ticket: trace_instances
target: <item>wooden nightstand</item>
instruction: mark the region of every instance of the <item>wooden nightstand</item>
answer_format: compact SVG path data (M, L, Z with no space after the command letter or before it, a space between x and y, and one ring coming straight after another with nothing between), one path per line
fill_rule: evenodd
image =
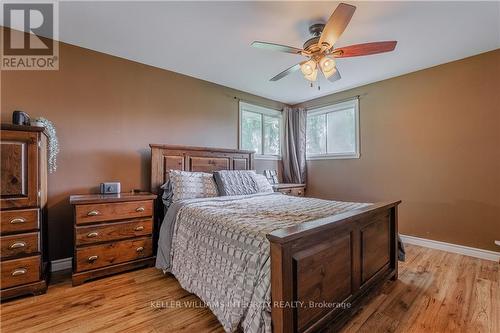
M287 195L298 196L304 196L305 194L306 185L304 184L284 183L279 183L281 184L276 184L272 185L275 192L280 192Z
M88 280L121 272L144 266L152 266L156 260L153 254L153 243L152 238L153 232L154 200L156 196L150 193L123 193L119 194L75 195L69 197L74 209L74 248L72 281L74 286L79 285Z

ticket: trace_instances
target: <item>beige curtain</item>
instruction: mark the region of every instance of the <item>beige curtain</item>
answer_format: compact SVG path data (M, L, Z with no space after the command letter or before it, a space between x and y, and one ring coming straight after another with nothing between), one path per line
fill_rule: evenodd
M289 106L285 107L283 112L284 130L284 145L282 154L283 156L283 181L290 183L306 183L306 125L307 117L305 108L293 109Z

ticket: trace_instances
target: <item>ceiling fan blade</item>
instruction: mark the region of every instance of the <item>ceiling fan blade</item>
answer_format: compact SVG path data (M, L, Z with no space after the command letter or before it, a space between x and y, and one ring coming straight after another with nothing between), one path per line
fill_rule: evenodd
M301 49L289 46L272 43L256 41L255 41L250 45L253 47L265 49L282 52L296 54L300 54L303 50Z
M327 43L329 49L333 46L340 36L344 31L351 19L357 7L343 3L340 3L330 17L324 28L318 43L321 47L325 43Z
M333 50L332 53L334 57L339 58L362 56L375 54L393 51L396 47L397 41L385 41L381 42L375 42L360 44L353 45L339 48Z
M292 66L270 79L270 81L277 81L288 75L293 72L299 70L300 68L301 63L297 64Z
M333 82L341 79L341 76L339 71L337 67L336 70L335 74L334 74L328 78L328 81Z

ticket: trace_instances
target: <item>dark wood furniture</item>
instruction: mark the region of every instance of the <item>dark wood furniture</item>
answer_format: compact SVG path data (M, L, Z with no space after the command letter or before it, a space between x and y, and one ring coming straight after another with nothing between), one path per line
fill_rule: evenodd
M46 292L49 269L47 244L47 138L41 127L21 126L6 124L1 124L1 178L0 219L1 225L0 234L0 270L1 274L0 291L1 300L28 294L36 295Z
M117 194L74 195L69 198L74 210L74 248L72 281L74 286L79 285L88 280L154 264L152 235L153 235L154 201L156 196L150 193L123 193Z
M299 332L334 331L341 326L356 312L363 300L367 299L368 291L375 289L388 279L397 279L398 273L397 250L397 208L400 201L374 204L368 207L301 224L295 227L277 230L267 236L271 246L271 292L273 305L285 305L272 307L272 322L273 332ZM159 186L166 181L170 169L211 172L222 168L233 169L252 169L253 152L225 149L160 145L151 145L151 161L152 174L151 187L152 193L160 193ZM299 303L316 305L303 307L285 306Z
M275 192L280 192L287 195L297 196L301 197L305 195L306 184L284 183L280 183L278 184L273 184L272 186Z

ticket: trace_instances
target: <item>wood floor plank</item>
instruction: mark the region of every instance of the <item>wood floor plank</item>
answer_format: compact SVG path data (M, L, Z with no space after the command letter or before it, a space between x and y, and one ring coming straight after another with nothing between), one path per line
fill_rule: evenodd
M0 305L0 329L2 333L17 332L48 332L52 333L67 332L150 332L154 333L173 332L223 332L222 327L208 308L204 307L198 298L182 289L173 276L164 275L153 267L93 281L76 287L71 287L70 274L55 274L47 294L8 301ZM407 245L407 261L400 264L398 281L386 283L343 328L342 333L359 332L375 333L380 332L477 332L500 333L500 276L498 263L420 247Z

